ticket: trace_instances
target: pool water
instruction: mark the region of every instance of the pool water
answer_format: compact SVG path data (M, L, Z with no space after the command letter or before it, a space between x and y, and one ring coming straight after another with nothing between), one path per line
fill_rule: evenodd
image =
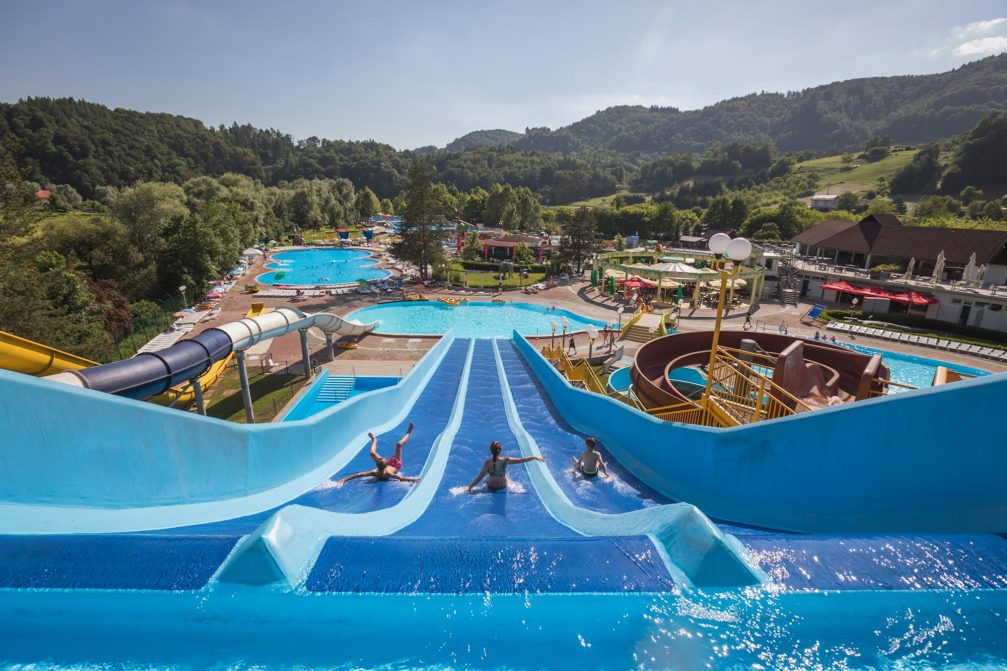
M552 332L550 322L557 324L557 338L562 332L562 317L569 321L568 333L583 331L590 324L600 329L606 326L606 322L581 316L565 310L537 304L509 302L505 303L477 302L469 301L451 307L438 301L416 301L377 305L354 311L347 317L365 324L378 321L376 332L393 334L445 334L450 330L458 338L509 338L514 330L525 336L549 336Z
M274 254L266 267L273 271L259 276L256 280L263 284L312 285L352 283L360 279L367 280L382 279L392 275L389 271L374 267L375 260L368 251L350 249L318 249L291 250Z
M988 371L939 360L841 342L837 344L867 354L880 354L883 358L883 363L890 368L892 381L917 387L928 387L932 385L934 374L938 366L944 366L952 370L974 376L981 376L990 375ZM889 394L910 391L897 387L889 387Z
M294 421L310 417L337 404L367 392L395 385L400 381L400 377L360 376L335 376L324 370L307 391L283 415L281 421L285 422Z

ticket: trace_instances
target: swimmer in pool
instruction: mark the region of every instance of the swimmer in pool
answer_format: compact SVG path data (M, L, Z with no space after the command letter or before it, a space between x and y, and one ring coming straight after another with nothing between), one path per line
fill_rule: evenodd
M502 446L498 441L493 441L490 446L492 458L485 461L479 473L473 482L465 488L471 492L485 476L488 490L493 491L504 489L509 485L506 473L508 465L525 463L534 460L544 463L544 459L539 456L517 458L501 456Z
M385 459L377 453L377 439L373 433L367 433L371 440L370 455L376 465L374 469L353 474L339 480L337 484L342 485L351 480L364 477L371 477L383 481L391 479L407 482L419 482L421 478L403 476L400 472L403 466L402 457L402 448L409 439L415 425L410 422L406 433L396 445L395 452L391 458Z
M588 478L596 476L600 472L606 477L611 477L601 455L595 448L596 444L596 439L588 436L585 440L585 447L584 452L577 457L572 457L576 470Z

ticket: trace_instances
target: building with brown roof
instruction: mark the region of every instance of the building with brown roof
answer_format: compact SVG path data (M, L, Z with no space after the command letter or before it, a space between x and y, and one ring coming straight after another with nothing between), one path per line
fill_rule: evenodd
M928 318L1007 332L1007 231L905 226L895 215L870 215L857 222L828 220L794 237L797 253L804 258L800 262L801 295L816 300L837 301L837 294L825 288L841 280L875 280L880 288L904 292L912 289L937 301L909 307ZM891 265L901 269L894 273L881 273L870 270L880 265ZM938 257L944 257L943 269L939 277L934 277ZM964 271L974 257L973 277L964 277ZM913 273L906 274L911 260Z

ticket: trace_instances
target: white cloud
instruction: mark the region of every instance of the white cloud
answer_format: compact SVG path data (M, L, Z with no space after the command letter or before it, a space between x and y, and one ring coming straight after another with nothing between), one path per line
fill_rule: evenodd
M954 34L959 37L966 37L985 34L997 30L1002 26L1007 23L1007 18L1001 17L992 19L972 22L964 26L954 28Z
M994 36L975 39L958 45L955 49L955 55L964 57L983 56L1000 53L1007 50L1007 36Z

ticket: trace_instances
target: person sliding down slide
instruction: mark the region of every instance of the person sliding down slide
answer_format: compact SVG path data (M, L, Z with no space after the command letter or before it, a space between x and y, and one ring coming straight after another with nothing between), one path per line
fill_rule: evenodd
M611 477L601 455L595 448L596 442L595 438L588 436L585 440L585 448L583 453L578 457L572 457L576 470L583 474L587 478L596 476L600 470L605 477Z
M502 445L497 441L493 441L490 446L492 458L484 462L481 470L473 482L465 488L471 492L476 485L485 477L487 478L487 490L494 491L505 489L508 485L506 470L508 465L525 463L533 460L537 460L544 463L544 458L537 456L519 458L509 457L501 457Z
M396 445L394 455L386 460L377 453L377 439L373 433L367 433L371 440L370 455L376 465L375 469L354 474L341 479L337 484L342 485L351 480L364 477L373 477L381 481L393 479L405 482L419 482L420 478L403 476L400 472L403 466L402 457L402 448L409 439L415 425L410 422L406 433Z

